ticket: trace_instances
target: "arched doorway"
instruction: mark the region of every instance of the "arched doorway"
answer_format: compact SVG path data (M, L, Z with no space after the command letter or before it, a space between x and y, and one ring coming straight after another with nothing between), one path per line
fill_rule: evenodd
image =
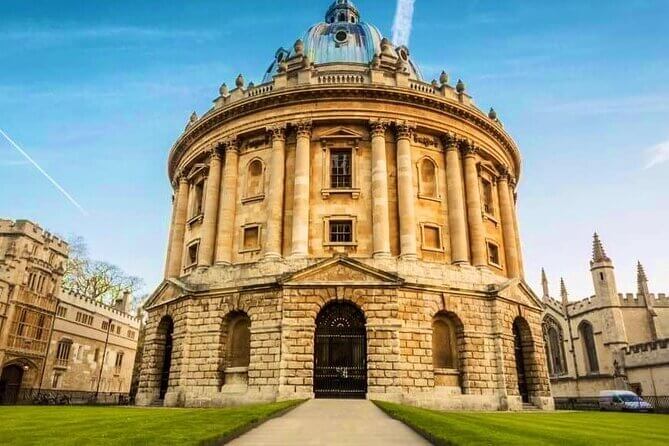
M365 398L367 390L366 331L364 313L353 304L349 302L333 302L326 305L320 312L316 320L314 370L314 391L316 398Z
M164 399L169 387L169 382L173 344L173 331L174 327L172 319L168 316L165 316L161 321L159 327L159 332L164 342L164 346L162 354L162 364L160 378L160 382L159 399Z
M529 403L529 389L526 371L526 354L524 344L526 341L527 334L524 320L517 317L513 324L514 346L515 361L516 367L518 386L518 390L523 403Z
M0 404L10 405L11 404L15 404L17 401L24 373L23 369L20 365L12 364L3 368L0 378Z

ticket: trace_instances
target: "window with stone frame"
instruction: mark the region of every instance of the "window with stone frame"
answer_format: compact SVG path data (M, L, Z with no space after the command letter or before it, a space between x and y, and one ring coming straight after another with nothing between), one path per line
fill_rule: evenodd
M438 187L437 166L435 162L430 158L426 156L420 160L418 165L419 183L419 198L425 198L438 199L439 197Z
M559 376L567 373L566 359L563 344L563 336L562 329L558 322L552 317L547 314L542 325L542 329L544 340L544 346L548 362L549 376Z
M186 269L198 264L199 244L199 240L188 245L186 255Z
M498 245L492 241L488 241L486 244L487 245L488 261L489 264L497 267L501 267L500 250Z
M259 200L264 198L264 173L265 169L262 160L256 158L249 163L247 171L246 186L244 197L244 201Z
M62 372L57 371L53 371L51 386L53 389L57 389L61 387L61 384Z
M191 203L191 211L190 215L192 219L203 214L204 204L204 200L205 180L201 179L194 183L191 191L193 195Z
M66 318L67 312L67 308L63 306L58 306L57 309L56 315L61 318Z
M595 374L599 373L599 366L597 356L596 345L593 328L591 323L587 321L583 321L579 326L579 332L581 339L582 347L584 354L584 358L586 365L586 369L589 374Z
M483 205L483 209L485 213L491 215L495 215L495 207L494 200L493 185L491 181L485 178L481 178L481 192Z
M434 368L453 369L459 368L458 363L457 340L456 326L454 321L446 315L440 314L434 318L432 326L432 342L433 364Z
M441 231L441 227L437 224L425 223L421 223L421 227L422 243L421 247L423 250L434 251L443 251L443 247Z
M231 316L229 324L229 333L227 359L227 367L248 367L250 362L250 330L251 322L249 318L246 314L240 312Z
M350 149L337 148L337 149L330 149L330 187L333 189L351 189L353 185L352 177L353 173L352 162L352 150Z
M349 243L353 243L353 224L352 220L330 220L329 225L329 240L331 244Z
M68 339L63 339L58 342L56 353L56 358L55 365L62 367L66 367L70 357L70 353L72 344L72 341Z
M259 251L261 248L261 224L251 224L243 226L242 239L242 244L240 252L248 252Z

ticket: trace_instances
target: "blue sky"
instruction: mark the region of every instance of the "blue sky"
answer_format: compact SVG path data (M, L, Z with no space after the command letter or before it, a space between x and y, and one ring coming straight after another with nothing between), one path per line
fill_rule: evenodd
M84 216L4 141L0 141L0 217L33 219L55 233L85 236L93 257L110 261L145 279L148 292L161 280L170 212L170 189L166 175L166 154L192 111L206 112L222 81L232 85L238 72L258 83L278 46L289 46L312 24L322 19L329 0L148 2L3 1L0 31L0 125L81 203L90 215ZM461 77L481 108L495 107L509 132L516 138L525 159L520 188L520 215L527 279L538 290L540 266L546 267L555 295L560 274L564 276L573 299L592 294L588 268L592 231L598 230L617 268L619 291L635 292L635 262L640 258L649 274L651 292L669 292L669 82L669 47L666 33L669 2L662 0L603 0L559 2L417 0L410 47L426 78L433 79L444 68L454 81ZM390 37L395 1L357 0L363 18Z

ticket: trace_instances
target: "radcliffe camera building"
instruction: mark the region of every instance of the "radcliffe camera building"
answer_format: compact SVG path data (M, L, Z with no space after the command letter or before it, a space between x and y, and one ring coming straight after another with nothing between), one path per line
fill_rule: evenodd
M130 295L124 294L111 307L93 299L63 290L61 284L70 249L66 242L27 220L0 220L0 404L10 404L28 400L38 391L48 394L64 395L71 391L88 396L97 391L108 393L129 393L139 328L139 319L130 314Z
M261 84L248 84L240 74L232 89L223 84L212 108L201 117L194 113L169 154L168 173L175 192L164 281L147 302L146 340L137 404L204 406L308 397L363 397L455 409L519 409L525 404L553 408L542 334L542 301L524 283L516 207L516 186L521 174L520 151L493 111L485 114L475 106L462 81L451 82L445 72L437 82L423 79L406 46L395 47L366 21L350 1L338 0L328 8L324 21L313 26L289 49L279 48Z

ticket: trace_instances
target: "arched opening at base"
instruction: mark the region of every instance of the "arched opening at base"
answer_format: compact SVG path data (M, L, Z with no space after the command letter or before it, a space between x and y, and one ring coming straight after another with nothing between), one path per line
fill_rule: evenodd
M12 364L3 368L0 378L0 404L7 405L15 404L17 401L23 377L24 370L20 365Z
M530 394L531 384L530 379L527 373L530 369L532 357L532 341L531 334L528 323L523 319L519 317L513 322L514 349L515 361L517 376L518 391L522 399L523 403L530 403Z
M367 371L365 318L363 312L350 302L333 302L326 305L320 312L316 320L314 359L314 391L316 398L365 398L367 390Z
M169 387L169 382L173 345L173 335L174 325L172 320L169 316L165 316L161 321L159 327L159 331L162 350L161 367L159 394L159 399L164 399Z

